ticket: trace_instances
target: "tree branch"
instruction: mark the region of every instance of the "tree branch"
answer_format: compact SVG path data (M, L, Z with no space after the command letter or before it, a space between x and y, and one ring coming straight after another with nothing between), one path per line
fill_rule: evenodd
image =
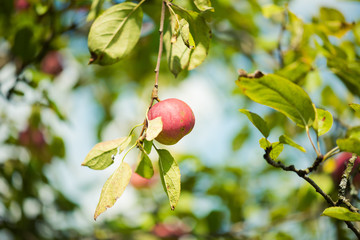
M296 169L294 165L287 166L282 163L283 162L273 160L270 156L270 153L272 149L271 147L270 147L265 150L264 158L267 162L269 164L277 168L281 168L285 171L290 171L295 173L309 183L326 201L330 206L337 206L337 202L336 202L328 195L310 178L306 175L309 173L308 169L311 169L311 167L305 170L297 169ZM350 222L346 221L344 221L348 228L352 230L356 236L360 239L360 233L358 229ZM315 162L314 162L313 166L316 165L317 160L318 162L319 156ZM351 204L349 205L354 208ZM352 209L348 206L350 210Z

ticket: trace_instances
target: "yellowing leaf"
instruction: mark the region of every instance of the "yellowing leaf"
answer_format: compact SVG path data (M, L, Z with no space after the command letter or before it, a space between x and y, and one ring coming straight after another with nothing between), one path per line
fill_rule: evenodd
M326 208L323 212L322 215L327 216L341 220L346 221L360 221L360 214L355 212L352 212L346 208L342 207L328 207L330 208Z
M298 149L299 150L303 152L306 152L306 150L301 146L294 142L292 139L285 135L281 135L279 138L280 143L286 144L293 147Z
M146 139L147 141L151 141L157 137L160 133L162 130L163 126L162 122L161 117L157 117L157 118L150 120L148 120L148 126L146 132Z
M169 199L170 205L172 210L174 210L180 197L181 185L180 171L179 167L177 163L170 153L169 151L162 149L157 150L157 151L159 155L159 168L160 176L164 189Z
M109 208L113 206L118 198L122 195L127 185L129 184L132 173L130 166L126 162L122 162L116 170L108 179L105 183L102 190L100 197L94 216L94 220L96 220L98 216Z
M128 146L131 141L131 136L127 137L124 137L117 139L98 143L92 148L86 157L82 164L82 166L87 166L92 169L97 170L102 170L106 168L112 164L114 162L113 157L115 154L120 153Z
M330 112L327 111L322 109L316 108L316 119L313 126L316 131L317 131L319 137L320 136L321 136L328 132L331 128L333 123L333 118Z

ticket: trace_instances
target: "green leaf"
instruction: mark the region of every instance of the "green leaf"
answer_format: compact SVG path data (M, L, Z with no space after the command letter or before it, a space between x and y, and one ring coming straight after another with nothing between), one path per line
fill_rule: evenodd
M209 11L214 12L214 8L212 7L211 6L211 1L209 0L194 0L194 3L197 8L201 11L204 11L211 10Z
M147 141L151 141L157 137L160 133L162 130L163 126L162 122L161 117L157 117L157 118L150 120L148 120L148 126L146 132L146 139Z
M275 15L278 15L283 13L284 11L284 7L281 7L277 5L273 4L267 4L262 7L262 15L263 13L264 17L269 18Z
M339 147L341 151L345 152L349 152L354 153L358 155L360 155L360 139L358 138L350 137L352 138L339 139L338 138L336 142Z
M269 106L282 113L288 117L300 126L311 126L311 125L315 119L315 112L313 108L311 100L306 92L302 88L288 80L274 74L268 74L255 78L253 77L240 75L237 84L246 96L258 103Z
M187 21L183 18L180 21L180 31L181 37L184 42L185 45L190 49L195 48L195 43L193 38L190 32L189 25Z
M111 165L114 161L113 159L113 155L121 153L129 144L131 141L131 136L127 137L124 137L117 139L98 143L90 150L82 164L82 166L87 166L92 169L97 170L102 170L106 168Z
M260 147L264 149L265 150L271 147L270 157L274 160L276 160L283 150L284 146L283 147L283 143L279 142L271 143L265 138L261 138L259 141Z
M185 19L189 26L189 46L193 45L197 47L190 49L183 43L187 41L187 39L180 40L173 37L177 33L172 29L175 27L169 27L164 35L164 44L166 51L167 55L167 59L170 71L174 74L175 78L182 70L191 70L195 68L201 64L205 59L208 53L210 42L211 36L211 32L205 20L199 13L192 11L187 10L182 8L178 6L172 5L174 9L181 18ZM176 15L171 15L171 21L172 25L176 24ZM194 43L191 43L190 35L192 37Z
M271 144L272 149L270 153L270 157L274 160L276 160L283 150L284 149L284 145L283 144L279 142L276 142Z
M358 104L352 103L348 105L356 112L360 113L360 105Z
M103 187L101 193L99 201L94 214L94 220L96 220L98 216L109 208L113 206L118 198L122 195L127 185L129 184L132 173L130 166L126 162L122 162L112 175L108 178Z
M248 138L250 134L249 130L247 126L244 126L240 131L235 137L232 142L232 150L235 151L239 150L242 146L243 144Z
M279 138L279 142L285 144L289 145L303 152L306 152L306 150L301 146L296 143L289 137L285 135L281 135Z
M259 141L260 147L264 149L265 150L271 146L271 143L265 138L261 138Z
M100 14L104 1L105 0L93 0L91 6L91 8L87 17L87 21L91 21L95 19Z
M169 199L170 205L172 210L174 210L176 206L180 196L181 185L180 170L178 165L174 158L171 156L170 152L164 149L158 149L157 151L159 155L159 167L160 177L165 191Z
M324 216L326 216L334 218L345 221L360 221L360 214L355 212L352 212L346 208L342 207L329 207L324 210L322 214Z
M333 123L333 118L330 112L327 111L322 109L316 108L316 119L313 126L319 137L320 136L321 136L328 132L331 128Z
M148 154L150 154L152 147L153 141L147 141L145 138L143 145L144 151Z
M356 127L352 127L347 130L346 134L346 138L351 138L360 139L360 126L354 126Z
M152 163L150 159L146 153L142 151L141 151L139 155L139 160L138 165L135 171L136 173L145 178L149 179L154 175L154 171Z
M88 40L88 45L91 55L90 63L96 63L102 65L108 65L117 62L130 53L138 41L140 34L143 14L139 4L131 3L133 2L123 2L125 3L118 4L108 9L96 19L90 29Z
M239 111L247 116L248 118L253 124L262 134L266 139L269 135L270 130L269 129L265 121L257 114L249 111L245 109L240 109Z

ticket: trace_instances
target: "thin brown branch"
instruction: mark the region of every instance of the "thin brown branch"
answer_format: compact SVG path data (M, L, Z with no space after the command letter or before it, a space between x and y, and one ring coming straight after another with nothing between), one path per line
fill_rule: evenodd
M158 97L158 82L160 66L161 58L163 50L163 40L164 26L166 5L166 1L164 0L162 2L162 3L159 32L159 48L158 52L157 63L155 69L155 81L151 96L150 105L149 103L148 111L152 106L155 100L160 101ZM141 131L140 136L140 137L144 134L145 130L147 127L147 121L146 116L144 120L144 125Z
M283 162L273 160L270 156L271 151L271 147L265 150L264 158L267 162L269 164L277 168L281 168L285 171L290 171L295 173L309 183L326 201L330 206L337 206L338 202L336 202L318 186L312 179L307 176L308 172L307 170L296 169L294 165L287 166L282 163ZM359 240L360 238L360 233L359 231L351 222L345 221L345 223L349 229L351 229L357 237ZM350 205L353 207L351 204Z

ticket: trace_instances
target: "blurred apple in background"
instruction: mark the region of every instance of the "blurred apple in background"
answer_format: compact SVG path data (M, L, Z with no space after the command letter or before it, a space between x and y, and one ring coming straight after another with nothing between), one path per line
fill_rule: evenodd
M15 0L14 3L14 5L15 9L19 11L28 9L30 6L29 2L26 0ZM6 0L1 0L4 1Z
M58 51L51 51L45 55L41 62L41 70L45 73L55 76L59 75L62 72L63 68L63 59L61 55Z
M352 157L352 153L346 152L342 152L344 153L340 153L335 159L335 169L332 174L332 176L336 184L339 184L341 180L341 178L346 168L347 163L350 158ZM359 190L360 186L360 173L357 173L354 178L353 181L353 183ZM354 167L352 173L353 174L356 172L359 167L360 163L360 158L358 157L355 162Z
M134 172L132 175L130 182L133 187L139 189L145 188L149 188L153 186L157 181L158 179L155 172L153 177L149 179L145 178Z

